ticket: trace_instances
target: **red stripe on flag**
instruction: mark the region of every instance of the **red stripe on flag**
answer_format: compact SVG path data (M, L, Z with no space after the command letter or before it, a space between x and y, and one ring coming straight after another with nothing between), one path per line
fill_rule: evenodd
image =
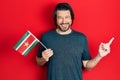
M22 54L27 48L27 47L31 46L30 45L35 39L31 34L23 43L18 49L17 51L21 53Z

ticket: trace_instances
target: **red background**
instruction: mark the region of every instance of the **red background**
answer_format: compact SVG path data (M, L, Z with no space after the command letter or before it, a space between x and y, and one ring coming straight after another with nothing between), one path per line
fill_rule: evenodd
M36 37L40 39L41 35L46 32L50 30L55 28L53 20L53 12L55 5L59 2L63 2L64 0L34 0L0 0L0 52L0 80L46 80L46 74L47 72L46 67L43 67L37 66L35 59L38 49L39 45L35 46L29 53L26 57L22 56L17 52L13 49L13 47L23 35L27 30L30 30ZM80 32L82 32L87 35L89 45L89 49L91 53L92 58L93 57L97 54L98 50L98 45L99 47L100 42L108 42L112 37L116 37L111 46L111 53L101 60L101 61L93 70L89 71L84 70L83 73L83 80L120 80L120 75L119 77L120 69L120 57L119 59L120 53L120 32L119 28L120 24L119 22L120 20L120 8L119 4L120 4L119 0L66 0L66 2L70 3L73 8L75 15L75 20L73 25L72 28Z

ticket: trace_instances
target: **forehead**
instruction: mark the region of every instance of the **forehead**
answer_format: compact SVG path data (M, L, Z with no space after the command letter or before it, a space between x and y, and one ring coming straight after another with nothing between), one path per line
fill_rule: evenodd
M57 16L67 16L65 15L70 16L70 11L68 10L58 10L57 12Z

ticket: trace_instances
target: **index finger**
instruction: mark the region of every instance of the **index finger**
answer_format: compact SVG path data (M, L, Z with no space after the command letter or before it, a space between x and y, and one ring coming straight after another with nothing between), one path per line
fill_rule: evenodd
M110 46L112 42L113 42L114 38L113 36L108 43Z

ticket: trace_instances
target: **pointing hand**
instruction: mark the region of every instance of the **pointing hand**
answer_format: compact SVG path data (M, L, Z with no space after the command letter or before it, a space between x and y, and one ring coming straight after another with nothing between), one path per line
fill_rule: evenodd
M112 37L108 43L101 43L99 46L99 55L102 57L106 56L109 52L110 54L110 46L114 39L114 36L113 39Z

